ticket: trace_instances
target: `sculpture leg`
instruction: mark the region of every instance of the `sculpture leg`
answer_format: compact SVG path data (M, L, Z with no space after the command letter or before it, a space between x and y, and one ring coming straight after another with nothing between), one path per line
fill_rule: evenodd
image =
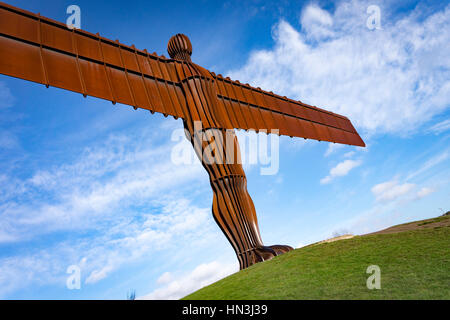
M268 247L264 246L261 240L255 209L252 200L248 194L246 186L246 180L245 176L234 175L223 177L211 182L214 194L212 211L215 220L233 247L237 255L241 269L246 268L253 264L270 259L280 254L293 249L288 246L276 246Z
M197 146L202 145L202 148L196 148L197 154L200 158L204 167L209 174L210 178L211 186L213 190L213 203L212 210L214 218L234 249L240 264L240 269L244 269L255 263L271 259L275 256L286 252L292 250L292 247L279 245L273 246L264 246L260 234L255 207L251 198L247 190L247 180L240 159L240 151L239 144L234 132L228 132L228 139L222 139L227 133L222 129L217 139L207 134L207 143L197 144ZM220 157L216 157L215 161L209 162L205 161L204 155L199 153L205 151L207 145L210 145L211 139L215 142L215 151L222 150ZM191 137L191 141L194 142L195 137Z

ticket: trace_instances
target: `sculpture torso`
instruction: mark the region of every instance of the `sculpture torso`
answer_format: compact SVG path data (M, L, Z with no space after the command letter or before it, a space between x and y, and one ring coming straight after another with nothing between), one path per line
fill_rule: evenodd
M184 120L184 126L189 134L189 138L194 147L197 155L210 176L211 181L221 178L225 176L236 175L245 176L240 160L240 153L238 141L233 130L227 130L222 118L218 113L217 102L217 90L215 82L209 71L191 62L183 63L183 68L189 68L189 72L190 76L183 78L181 77L187 73L183 70L183 75L179 75L182 88L186 98L186 116Z

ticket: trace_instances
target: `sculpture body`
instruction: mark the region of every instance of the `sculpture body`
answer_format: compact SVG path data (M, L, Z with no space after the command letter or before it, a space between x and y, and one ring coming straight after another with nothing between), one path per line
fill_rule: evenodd
M179 34L171 38L168 47L169 54L172 58L186 61L185 67L190 69L191 76L186 78L182 68L176 69L187 102L186 115L183 121L187 136L194 148L203 166L208 173L213 193L212 213L215 220L235 251L239 262L240 268L243 269L255 263L269 259L279 254L292 250L290 246L279 246L265 247L261 239L254 204L247 190L247 181L242 165L237 159L241 159L238 141L233 131L227 130L225 124L217 106L217 90L213 76L205 69L191 62L189 48L191 48L190 41L186 36ZM206 148L211 148L211 143L215 143L214 151L219 151L221 157L205 157ZM208 122L200 126L195 124L196 114L204 114ZM214 132L208 131L208 128L214 128ZM207 136L207 140L201 139L203 135ZM232 152L226 152L231 148ZM231 155L232 159L227 158Z
M275 128L282 135L360 146L365 145L348 118L301 102L292 100L215 74L191 62L192 46L186 35L178 34L171 38L168 45L170 59L125 45L82 30L69 29L63 24L0 2L0 73L43 84L47 86L53 86L110 101L114 104L117 102L182 119L187 135L208 174L213 192L212 214L215 220L235 251L241 269L289 251L291 247L282 245L264 246L261 238L254 204L247 191L247 180L240 161L239 145L234 132L234 128L269 132ZM211 149L212 141L215 148Z

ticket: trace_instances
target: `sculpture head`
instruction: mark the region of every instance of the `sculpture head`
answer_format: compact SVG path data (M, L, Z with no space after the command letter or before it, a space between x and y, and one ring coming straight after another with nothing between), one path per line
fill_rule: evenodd
M192 47L192 45L189 39L186 35L182 34L177 34L173 36L172 36L168 43L167 49L169 56L173 59L188 61L191 61Z

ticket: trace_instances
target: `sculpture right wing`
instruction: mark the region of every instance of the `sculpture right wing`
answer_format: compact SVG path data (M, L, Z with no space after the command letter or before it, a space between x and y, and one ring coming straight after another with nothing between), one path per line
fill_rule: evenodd
M219 108L227 113L232 127L241 129L258 131L278 129L280 135L318 140L365 147L365 144L347 117L322 109L269 92L218 75L214 75L217 84Z
M70 30L66 25L27 11L0 2L0 73L10 76L64 89L107 100L121 103L176 117L184 117L186 103L174 68L178 66L170 59L143 51L119 43L82 30Z

